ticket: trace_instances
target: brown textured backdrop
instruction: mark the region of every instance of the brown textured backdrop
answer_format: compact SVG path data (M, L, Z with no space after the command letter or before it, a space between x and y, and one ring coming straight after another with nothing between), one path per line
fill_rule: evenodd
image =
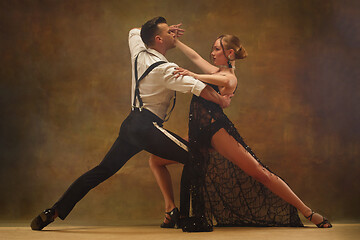
M130 85L131 71L127 39L128 31L155 16L162 15L172 24L182 22L187 31L183 40L204 56L208 56L212 42L220 34L231 33L240 37L249 54L249 58L237 62L238 90L227 113L248 143L267 165L285 179L307 204L335 220L359 220L360 208L359 159L360 155L359 66L359 1L324 1L318 0L292 1L288 0L256 1L201 0L197 1L94 1L76 0L21 1L1 0L0 5L1 94L0 171L0 220L29 220L41 210L53 204L77 177L100 162L116 137L120 125L130 110ZM163 211L162 197L148 166L148 153L141 153L132 159L113 177L89 193L77 206L68 219L84 221L91 219L97 223L162 219ZM190 95L179 94L179 100L167 128L184 136L187 131L187 117ZM197 70L178 50L172 50L166 57L182 66ZM181 166L171 166L177 199Z

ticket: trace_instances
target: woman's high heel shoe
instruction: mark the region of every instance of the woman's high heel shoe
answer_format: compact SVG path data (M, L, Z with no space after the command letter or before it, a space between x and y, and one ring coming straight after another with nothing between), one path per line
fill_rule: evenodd
M174 208L173 210L169 212L164 212L166 213L165 217L168 221L167 223L163 222L160 226L162 228L173 228L178 224L180 213L178 209L179 208ZM170 217L169 219L167 216L167 214Z
M315 225L319 228L331 228L332 226L330 222L324 217L323 216L323 221ZM313 216L316 213L312 211L312 213L307 217L306 218L311 221ZM328 224L328 227L324 227L325 224Z

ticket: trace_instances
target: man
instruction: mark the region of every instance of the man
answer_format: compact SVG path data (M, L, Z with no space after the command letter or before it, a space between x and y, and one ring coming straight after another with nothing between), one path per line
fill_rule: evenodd
M78 178L52 207L39 214L31 223L31 229L40 231L57 217L64 220L76 204L93 188L114 174L133 156L143 150L163 158L183 163L188 159L187 142L175 134L162 128L162 124L167 116L166 112L174 95L175 91L190 92L225 107L231 103L229 97L220 96L212 88L197 80L188 76L177 78L173 75L174 68L179 66L173 63L169 63L164 56L168 50L175 47L176 31L182 31L177 25L169 27L163 17L157 17L146 22L141 29L132 29L129 33L129 45L131 56L133 73L132 80L132 110L121 126L119 135L108 153L100 164Z

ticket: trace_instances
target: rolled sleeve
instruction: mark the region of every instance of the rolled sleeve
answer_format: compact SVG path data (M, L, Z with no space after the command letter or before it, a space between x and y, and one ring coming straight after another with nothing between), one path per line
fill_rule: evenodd
M184 76L176 77L173 73L176 67L178 67L176 64L172 63L167 63L169 64L164 64L163 69L164 79L166 88L184 93L188 93L190 92L196 95L197 96L199 96L201 92L206 86L204 83L190 76Z
M200 96L201 93L206 86L206 84L196 79L193 79L196 81L194 86L193 87L191 91L194 95L199 96Z

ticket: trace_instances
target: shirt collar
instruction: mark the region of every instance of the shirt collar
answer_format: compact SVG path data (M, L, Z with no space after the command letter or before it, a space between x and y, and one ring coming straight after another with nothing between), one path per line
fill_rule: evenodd
M150 48L147 48L146 50L147 52L152 54L158 57L159 59L160 57L160 60L168 62L168 61L165 57L164 55L163 55L159 52L154 49Z

